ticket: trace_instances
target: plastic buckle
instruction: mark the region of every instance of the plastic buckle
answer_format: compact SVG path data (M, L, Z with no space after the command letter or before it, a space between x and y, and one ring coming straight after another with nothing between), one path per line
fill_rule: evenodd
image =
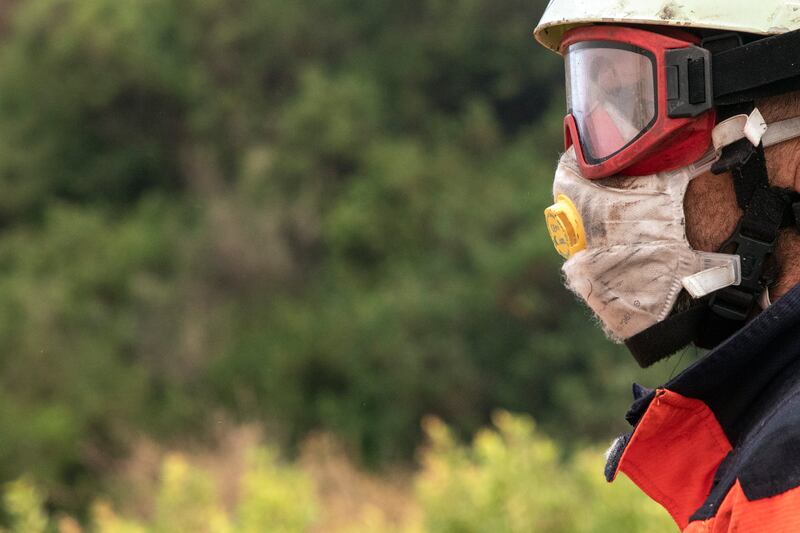
M729 252L740 256L741 263L741 283L737 286L732 286L716 292L712 297L709 303L710 308L721 317L740 322L744 322L748 317L759 296L769 282L763 278L766 259L775 249L777 238L770 242L766 242L746 235L742 231L742 221L740 221L732 237L721 247L722 251L734 246L736 249Z
M748 139L743 138L723 148L720 157L712 164L711 171L713 174L718 175L738 167L745 165L750 158L756 151L756 148Z
M668 117L679 118L695 117L713 108L713 97L711 63L711 51L693 45L683 48L673 49L665 51L665 60L667 95L666 93Z

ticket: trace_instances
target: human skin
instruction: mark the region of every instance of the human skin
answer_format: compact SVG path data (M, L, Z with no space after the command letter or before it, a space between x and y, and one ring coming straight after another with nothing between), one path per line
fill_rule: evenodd
M687 239L693 248L714 253L732 234L742 213L737 204L731 173L714 175L709 172L694 179L690 184L684 200ZM775 254L778 271L777 281L770 289L770 297L773 302L800 282L800 234L796 228L787 228L781 232ZM771 185L800 191L800 137L765 149L769 177ZM757 106L767 123L800 116L800 92L758 101Z

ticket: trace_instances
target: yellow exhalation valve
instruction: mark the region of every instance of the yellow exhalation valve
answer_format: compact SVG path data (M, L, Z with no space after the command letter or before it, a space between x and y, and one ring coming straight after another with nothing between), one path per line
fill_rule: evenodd
M586 247L586 239L582 221L579 212L571 200L565 195L559 194L556 199L556 203L545 210L546 223L555 248L560 255L568 259Z

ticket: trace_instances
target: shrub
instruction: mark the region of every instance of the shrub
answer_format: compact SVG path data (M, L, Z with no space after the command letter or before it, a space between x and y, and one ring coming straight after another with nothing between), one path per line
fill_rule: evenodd
M603 455L598 449L585 449L567 461L561 459L556 444L536 431L531 419L502 412L494 416L496 428L481 430L470 446L458 444L449 428L433 417L424 423L429 443L422 455L422 464L415 481L416 507L408 511L403 523L394 523L375 502L364 502L360 511L352 513L350 524L336 526L339 533L377 532L414 533L540 533L655 533L676 531L670 516L622 476L611 486L602 477ZM168 533L180 531L203 533L233 533L331 531L320 521L320 493L314 490L311 474L298 465L283 464L269 448L255 448L238 483L238 495L234 503L226 505L209 472L174 453L164 458L153 516L149 519L122 517L107 503L95 503L89 530L98 533ZM40 494L25 480L9 485L5 499L6 512L12 517L12 533L37 533L47 531L48 521L42 510Z
M610 487L602 476L603 456L599 449L585 449L567 461L560 460L558 448L553 441L536 432L532 420L502 412L494 416L495 429L482 430L475 438L472 446L466 447L457 443L446 426L431 418L426 425L431 444L424 456L424 467L418 479L417 490L424 513L424 530L431 533L462 533L490 531L500 533L532 532L567 533L668 532L676 529L668 514L621 475Z
M534 43L529 32L547 0L498 2L493 0L369 0L0 0L0 483L27 474L49 492L48 506L81 515L104 485L107 468L126 455L133 435L165 442L185 435L210 440L214 414L267 426L286 452L316 429L336 433L365 465L408 464L423 436L418 421L426 414L439 415L460 437L474 434L497 408L532 413L546 433L568 445L603 438L619 429L626 400L619 394L639 372L620 348L605 342L559 283L559 263L541 222L563 129L562 61Z

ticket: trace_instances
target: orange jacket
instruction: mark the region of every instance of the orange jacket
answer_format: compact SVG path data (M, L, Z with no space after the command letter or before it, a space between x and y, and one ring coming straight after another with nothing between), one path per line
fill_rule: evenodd
M800 532L800 289L799 285L765 311L733 337L663 387L651 392L634 385L635 401L626 418L634 425L634 431L616 440L609 454L605 477L611 482L620 470L670 513L682 531L693 533L706 532Z

